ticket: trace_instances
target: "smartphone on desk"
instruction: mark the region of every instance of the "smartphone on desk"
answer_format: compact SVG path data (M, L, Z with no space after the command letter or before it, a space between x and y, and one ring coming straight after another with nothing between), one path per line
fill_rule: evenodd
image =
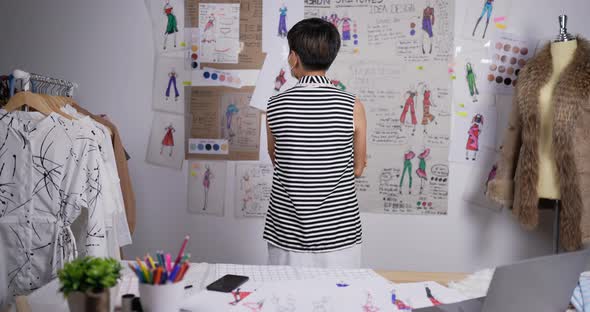
M226 292L230 292L239 287L248 281L250 279L246 276L230 275L229 274L224 276L207 286L206 289L211 291Z

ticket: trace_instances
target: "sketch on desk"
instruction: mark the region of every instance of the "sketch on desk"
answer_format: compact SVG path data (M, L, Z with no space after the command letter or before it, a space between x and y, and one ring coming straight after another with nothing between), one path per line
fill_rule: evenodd
M365 303L362 307L362 312L376 312L380 311L380 309L374 302L373 295L369 292L367 292L366 295L366 299Z
M264 216L268 207L270 200L270 195L272 186L273 172L272 164L262 163L238 163L236 166L236 183L235 188L236 192L235 203L235 214L237 218L248 217L260 217Z
M428 286L429 285L425 285L425 289L426 295L430 301L434 306L437 306L442 304L439 300L434 297L431 290Z
M192 213L214 215L223 217L226 178L227 164L221 161L189 161L188 192L188 211Z

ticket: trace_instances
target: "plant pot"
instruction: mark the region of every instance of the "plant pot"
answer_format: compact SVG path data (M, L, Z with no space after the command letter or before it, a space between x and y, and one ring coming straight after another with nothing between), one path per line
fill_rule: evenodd
M74 292L68 295L67 299L70 312L110 312L110 293L109 289L98 292L89 292L85 293L79 292Z

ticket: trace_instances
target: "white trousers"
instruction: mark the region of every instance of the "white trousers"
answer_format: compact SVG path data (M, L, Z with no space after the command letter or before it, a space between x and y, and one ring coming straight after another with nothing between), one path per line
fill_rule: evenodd
M301 267L333 268L352 269L357 269L361 267L361 244L357 244L351 247L337 251L317 253L305 252L297 252L286 250L268 243L268 265L285 265Z

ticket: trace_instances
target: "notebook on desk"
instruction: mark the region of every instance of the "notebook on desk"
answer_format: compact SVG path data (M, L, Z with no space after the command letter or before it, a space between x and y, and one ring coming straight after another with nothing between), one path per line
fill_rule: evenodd
M584 271L590 255L590 249L574 252L525 260L514 264L500 267L496 269L489 288L486 297L469 300L453 304L437 306L413 310L417 312L489 312L508 311L531 312L544 312L565 311L577 282L580 274Z

